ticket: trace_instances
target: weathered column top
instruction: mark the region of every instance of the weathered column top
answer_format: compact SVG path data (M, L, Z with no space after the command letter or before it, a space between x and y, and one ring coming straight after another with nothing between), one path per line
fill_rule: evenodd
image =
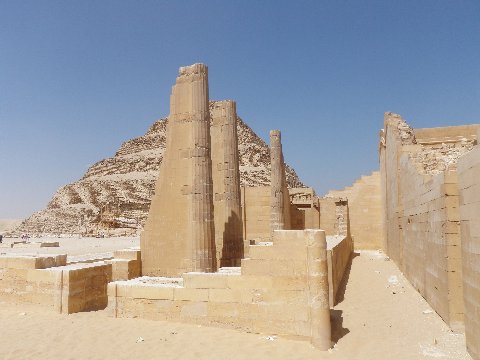
M270 137L271 143L276 143L276 144L280 143L281 139L281 131L279 130L270 130Z
M223 100L219 101L210 101L209 106L212 117L215 117L226 116L230 114L236 116L236 102L232 100Z
M188 77L192 75L197 75L199 74L208 75L208 69L207 65L200 63L195 63L195 64L188 66L180 67L179 70L179 78L184 77Z

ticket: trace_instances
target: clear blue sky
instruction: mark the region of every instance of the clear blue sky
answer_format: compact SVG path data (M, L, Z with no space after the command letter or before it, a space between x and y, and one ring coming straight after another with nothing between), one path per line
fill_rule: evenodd
M204 61L209 67L210 99L235 99L240 116L265 140L270 129L282 129L285 159L297 170L300 177L320 193L349 185L358 177L378 168L377 152L378 130L383 126L383 113L388 110L402 114L415 128L480 123L480 1L445 0L297 1L46 1L0 0L0 218L22 218L44 207L58 187L76 180L96 161L112 155L124 140L142 135L155 119L168 115L169 94L180 66Z

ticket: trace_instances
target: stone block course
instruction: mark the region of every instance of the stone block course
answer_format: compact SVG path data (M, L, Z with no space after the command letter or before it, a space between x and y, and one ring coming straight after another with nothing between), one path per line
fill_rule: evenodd
M471 152L459 159L458 168L460 211L461 247L455 250L456 262L460 256L459 250L461 250L461 256L463 267L463 300L465 308L465 330L467 350L474 359L480 359L480 322L480 287L479 283L480 275L480 201L479 193L480 189L480 149L478 144Z
M281 276L287 276L291 275L296 276L306 276L307 270L306 263L304 257L304 261L298 260L281 260L259 259L242 259L242 275L258 275Z
M307 338L319 348L325 350L330 347L330 330L327 256L325 235L323 231L305 230L307 231L274 231L273 250L257 254L257 258L243 259L241 273L236 268L229 268L213 274L193 272L183 274L183 282L169 284L160 278L148 277L127 281L119 281L109 284L108 292L109 300L109 313L118 317L131 317L135 316L158 320L173 320L231 327L257 332L265 332ZM275 247L277 238L297 242L303 251L303 260L298 252L296 260L283 259L285 249L292 248L292 244ZM173 299L155 299L156 292L170 296L173 291ZM280 256L271 255L275 250L279 251ZM313 332L312 325L316 328Z
M385 113L385 128L381 135L380 153L383 203L386 214L385 218L386 252L395 262L413 285L452 329L460 332L467 312L463 304L463 280L462 254L464 227L460 224L469 217L473 219L479 216L474 204L464 204L468 201L463 190L470 187L475 183L475 177L469 170L474 162L470 151L472 144L472 134L460 136L461 131L471 131L477 127L456 127L432 129L421 129L422 139L415 139L416 130L411 129L398 115ZM442 144L442 136L448 136L448 145ZM477 196L472 193L469 199Z
M122 249L120 250L115 250L114 253L114 257L115 259L134 260L141 261L141 253L140 249Z
M184 282L186 288L209 289L227 289L227 282L228 276L224 276L213 274L212 275L203 273L186 273L182 275Z
M40 304L54 308L57 312L66 313L103 309L107 303L107 284L111 279L111 266L103 263L81 264L62 266L55 266L56 263L65 263L65 255L60 255L56 257L28 257L25 263L26 257L10 257L6 266L21 267L28 268L0 268L0 298L4 297L16 302L24 302ZM44 266L52 266L43 270Z

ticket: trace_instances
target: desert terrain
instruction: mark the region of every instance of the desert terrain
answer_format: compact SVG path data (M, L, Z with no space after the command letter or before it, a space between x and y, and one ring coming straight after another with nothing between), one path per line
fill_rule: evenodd
M0 234L12 230L20 224L22 220L16 219L0 219Z

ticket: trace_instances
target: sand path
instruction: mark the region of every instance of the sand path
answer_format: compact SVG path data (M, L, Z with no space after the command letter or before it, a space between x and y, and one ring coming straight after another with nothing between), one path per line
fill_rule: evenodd
M334 320L334 339L338 342L330 352L319 352L306 342L277 338L267 339L268 334L249 334L236 331L185 324L137 319L116 319L107 317L104 311L74 314L66 316L32 305L17 305L0 302L0 359L234 359L451 359L460 360L469 358L465 351L464 336L451 333L437 314L422 312L431 309L425 301L409 284L391 261L386 261L382 254L375 252L362 252L354 257L342 299L333 312Z

